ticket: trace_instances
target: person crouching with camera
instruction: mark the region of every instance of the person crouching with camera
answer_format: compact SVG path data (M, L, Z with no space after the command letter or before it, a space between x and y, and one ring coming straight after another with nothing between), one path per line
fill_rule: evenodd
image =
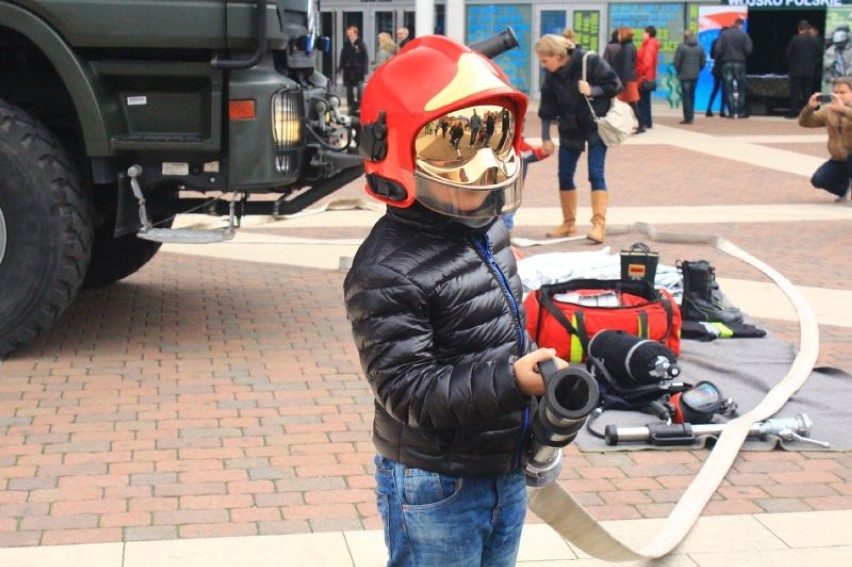
M826 127L828 134L828 149L831 159L818 168L811 178L813 187L823 189L837 196L836 202L850 202L850 181L852 181L852 77L845 76L834 79L832 94L815 93L809 98L808 103L802 110L798 120L800 126L811 128Z

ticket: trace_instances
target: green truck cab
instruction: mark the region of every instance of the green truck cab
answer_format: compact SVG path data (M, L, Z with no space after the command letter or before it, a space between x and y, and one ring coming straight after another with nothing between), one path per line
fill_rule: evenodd
M238 217L248 214L288 214L301 210L360 176L364 170L352 137L358 120L341 112L339 99L329 93L329 80L315 69L316 53L329 43L317 34L317 0L0 0L0 358L52 326L73 300L79 288L108 285L137 271L152 258L164 241L194 241L198 234L169 229L176 214L198 210L229 216L228 230L213 235L211 240L227 238Z

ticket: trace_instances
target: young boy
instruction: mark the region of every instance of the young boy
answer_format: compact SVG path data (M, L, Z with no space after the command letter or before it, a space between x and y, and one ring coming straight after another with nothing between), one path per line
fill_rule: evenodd
M378 504L391 566L440 565L507 567L515 564L527 504L523 469L535 399L545 388L536 364L555 356L554 349L535 349L525 329L521 284L505 226L498 216L519 206L521 186L520 125L527 105L526 96L510 86L505 75L485 57L443 36L418 37L388 64L378 68L366 87L362 107L361 151L366 158L367 193L389 206L357 253L344 283L345 305L364 372L375 396L374 438ZM461 147L458 154L441 139L423 135L423 125L432 120L471 115L474 108L478 114L508 112L507 135L491 146ZM394 96L404 84L407 96Z

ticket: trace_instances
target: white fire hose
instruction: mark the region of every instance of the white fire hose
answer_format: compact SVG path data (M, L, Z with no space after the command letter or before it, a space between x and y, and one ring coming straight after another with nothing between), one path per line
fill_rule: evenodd
M686 490L657 534L640 549L634 549L611 534L567 491L555 481L542 487L528 488L528 507L565 539L592 556L609 561L624 561L659 558L665 556L678 546L689 533L730 468L753 425L774 415L804 383L810 374L818 356L819 340L819 328L813 311L795 286L772 267L744 251L722 237L681 233L658 232L653 226L645 223L635 223L630 231L644 233L654 241L666 243L691 243L708 244L756 268L773 280L786 295L796 310L799 321L800 337L799 350L787 374L754 409L727 423L705 463Z

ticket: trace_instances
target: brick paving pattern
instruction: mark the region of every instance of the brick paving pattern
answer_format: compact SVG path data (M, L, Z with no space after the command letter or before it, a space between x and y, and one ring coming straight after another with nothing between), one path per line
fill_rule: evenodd
M373 495L371 427L372 398L359 367L341 302L343 272L161 253L139 273L108 289L84 291L56 328L0 364L0 547L372 529L380 527ZM810 188L808 178L705 155L683 147L636 144L613 149L608 164L612 207L827 203L831 198ZM585 453L569 446L561 480L599 520L666 517L706 457L708 451L648 451ZM742 452L704 515L852 509L852 452ZM838 244L848 240L849 222L674 224L671 229L720 234L777 268L796 284L846 290L852 278L852 251ZM798 128L793 120L699 120L692 130L719 136L815 134ZM666 264L678 259L709 259L723 278L761 279L753 269L710 249L668 244L656 246ZM552 158L531 167L524 205L538 207L556 205L556 159ZM852 371L852 328L822 326L820 362ZM273 228L268 233L327 238L364 236L368 229L347 227L297 229ZM772 332L794 343L798 334L794 322L760 321ZM821 157L824 145L789 143L771 146ZM637 241L636 235L612 236L607 243L615 250ZM586 244L571 243L525 253L593 249ZM519 226L517 235L542 239L546 227ZM581 206L589 205L584 162L580 164ZM359 181L331 197L362 196ZM679 118L659 117L656 123L673 127Z

